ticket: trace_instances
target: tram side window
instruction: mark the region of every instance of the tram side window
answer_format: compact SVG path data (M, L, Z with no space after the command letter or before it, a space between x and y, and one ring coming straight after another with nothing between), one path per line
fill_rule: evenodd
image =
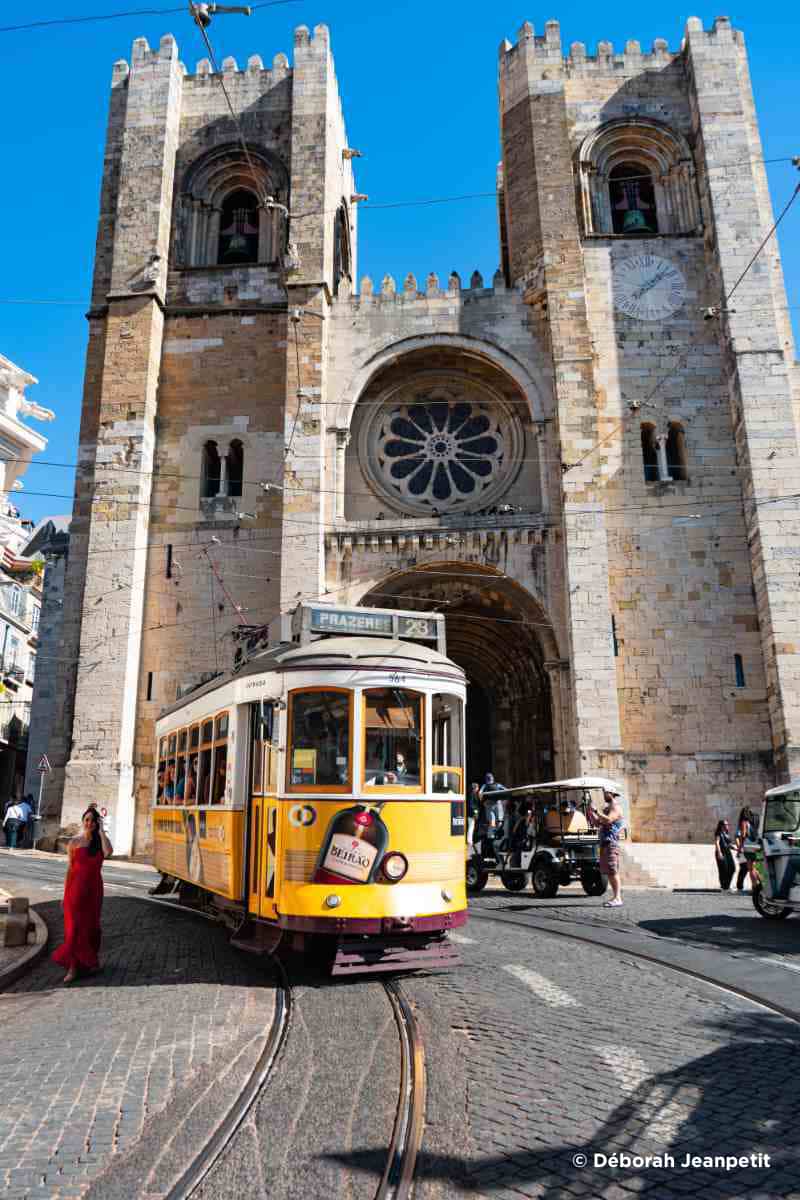
M178 732L177 749L177 759L175 783L174 798L175 803L184 804L186 782L188 730L183 729Z
M175 799L176 754L177 740L177 734L170 734L168 741L168 754L166 770L164 782L164 799L166 804L173 804Z
M422 717L422 695L400 688L373 688L364 691L365 752L364 765L364 781L366 787L421 787Z
M288 789L296 791L312 788L343 792L350 790L351 693L325 689L290 693L290 744Z
M432 699L432 791L436 793L463 795L463 704L459 697L449 694L436 694Z
M199 753L200 729L199 725L190 727L188 739L188 757L186 778L184 790L184 804L197 804L198 787Z
M198 804L203 807L209 803L213 754L213 720L209 720L202 723L200 730L200 745L198 779Z
M228 764L227 758L228 718L227 713L216 718L215 722L214 757L214 779L211 797L211 804L224 804L226 797L226 788Z
M164 794L166 774L168 742L166 738L161 738L159 745L159 756L157 773L156 804L160 805L165 803L165 798Z

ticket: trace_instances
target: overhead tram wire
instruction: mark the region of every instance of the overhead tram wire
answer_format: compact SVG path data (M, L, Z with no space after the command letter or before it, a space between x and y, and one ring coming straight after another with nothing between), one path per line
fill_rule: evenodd
M186 4L179 7L129 10L95 15L47 19L10 26L0 27L0 33L8 33L40 29L50 27L93 23L138 16L160 16L186 12ZM300 0L261 0L261 2L252 3L247 6L253 11L260 9L300 2Z

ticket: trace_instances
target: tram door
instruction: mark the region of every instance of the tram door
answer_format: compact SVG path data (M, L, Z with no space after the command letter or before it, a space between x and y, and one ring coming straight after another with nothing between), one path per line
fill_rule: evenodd
M270 702L252 705L251 734L251 775L249 805L248 911L255 916L274 918L276 914L276 867L278 848L278 806L276 796L276 753L272 743L273 708Z

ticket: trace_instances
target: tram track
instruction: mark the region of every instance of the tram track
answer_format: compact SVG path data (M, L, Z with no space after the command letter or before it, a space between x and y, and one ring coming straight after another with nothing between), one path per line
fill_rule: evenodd
M401 1058L400 1094L391 1144L385 1170L376 1193L376 1200L407 1200L412 1191L417 1158L423 1138L426 1094L426 1071L424 1045L410 1004L395 981L382 981L392 1007L400 1036Z
M416 1166L423 1138L427 1086L425 1049L420 1030L411 1005L396 979L374 980L379 983L389 1003L397 1030L399 1050L399 1084L397 1105L384 1169L374 1194L376 1200L411 1200ZM292 986L283 962L276 957L268 960L276 975L275 1011L267 1039L245 1083L206 1141L165 1194L164 1200L188 1200L208 1178L268 1085L277 1060L289 1034L292 1009ZM210 913L184 906L171 899L151 896L134 882L106 882L107 894L134 899L218 924L220 919ZM51 883L63 883L62 873L40 872Z
M248 1079L231 1106L210 1137L177 1181L166 1194L165 1200L187 1200L206 1179L247 1117L266 1085L288 1034L292 1006L291 989L285 970L279 960L271 960L278 977L273 1022L265 1045Z

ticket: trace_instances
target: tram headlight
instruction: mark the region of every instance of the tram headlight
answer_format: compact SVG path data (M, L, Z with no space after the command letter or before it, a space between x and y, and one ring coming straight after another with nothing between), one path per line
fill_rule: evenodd
M406 874L408 870L408 861L402 853L394 851L385 856L381 865L381 870L387 882L392 883L399 882Z
M324 904L325 902L326 907L333 909L339 907L341 903L341 897L335 894L329 894L325 899Z

